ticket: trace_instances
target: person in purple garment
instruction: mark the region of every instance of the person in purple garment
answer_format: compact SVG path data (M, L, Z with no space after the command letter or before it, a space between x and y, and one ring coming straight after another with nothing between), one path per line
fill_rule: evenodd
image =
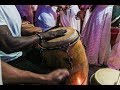
M89 64L91 65L95 65L99 66L103 65L107 65L107 60L109 56L111 48L110 43L110 39L111 21L112 15L113 5L97 5L94 10L93 10L91 15L82 33L81 34L82 39L81 37L81 39L84 45L85 45L86 51L87 56Z
M34 12L36 11L37 7L36 5L16 5L17 8L21 16L22 20L28 21L33 24L34 22Z
M81 10L80 14L81 18L81 33L83 31L86 24L89 18L92 11L92 9L94 5L79 5L80 10Z
M119 33L116 40L115 45L114 45L110 54L110 56L107 63L109 68L116 69L116 70L120 70L120 31Z
M57 7L56 6L46 5L39 5L36 11L35 16L35 25L36 27L40 27L43 31L46 31L56 26L57 18L57 12L56 14Z

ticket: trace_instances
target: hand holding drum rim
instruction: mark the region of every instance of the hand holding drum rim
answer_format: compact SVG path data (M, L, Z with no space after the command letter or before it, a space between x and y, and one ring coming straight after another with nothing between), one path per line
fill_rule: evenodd
M52 39L57 38L63 36L64 36L67 31L65 30L61 30L57 31L53 31L43 32L45 33L41 32L43 33L39 32L41 33L36 33L39 37L40 38L40 42L43 40L48 41Z

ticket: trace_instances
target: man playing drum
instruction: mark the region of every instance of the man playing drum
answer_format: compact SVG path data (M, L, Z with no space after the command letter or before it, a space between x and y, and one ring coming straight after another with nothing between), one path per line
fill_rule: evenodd
M29 48L32 48L41 43L41 40L46 40L46 41L57 37L64 36L64 32L65 34L66 30L55 31L51 32L41 33L38 31L34 32L34 33L32 32L30 36L22 36L24 30L21 30L21 18L15 6L13 5L0 5L0 51L0 55L2 62L1 61L2 69L2 73L3 83L6 84L27 84L25 83L34 84L57 84L63 80L63 79L69 75L69 72L66 70L62 69L56 70L47 74L40 74L34 73L36 72L40 70L40 67L28 60L27 61L22 51L23 51ZM37 69L38 70L34 72L33 68L36 67ZM30 33L29 30L28 33Z

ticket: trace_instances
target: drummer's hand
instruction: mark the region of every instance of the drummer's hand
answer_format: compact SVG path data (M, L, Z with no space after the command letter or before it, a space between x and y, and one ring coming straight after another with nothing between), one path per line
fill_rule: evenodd
M22 23L22 25L29 24L31 23L28 21L23 20Z
M58 37L64 36L67 31L65 30L60 30L56 31L51 31L38 33L38 34L41 38L39 39L43 38L41 39L47 41Z
M42 32L42 29L39 27L32 27L34 28L29 28L29 29L31 32L33 34L37 33Z
M56 70L48 74L46 78L48 83L48 84L52 85L50 84L56 85L54 84L58 84L64 81L69 75L69 74L68 70L64 69L60 69Z

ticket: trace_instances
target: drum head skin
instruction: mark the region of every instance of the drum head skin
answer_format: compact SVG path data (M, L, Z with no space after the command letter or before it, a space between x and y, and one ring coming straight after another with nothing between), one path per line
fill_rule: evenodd
M65 36L59 37L48 41L46 42L46 41L43 41L41 44L43 48L44 47L44 48L55 48L56 47L62 46L66 44L68 44L75 41L75 40L77 41L79 36L76 30L70 27L61 27L51 30L49 32L51 31L57 31L57 30L67 30L67 32L65 33ZM77 39L77 40L76 40Z
M91 82L90 80L91 84L96 85L120 85L120 79L119 74L120 76L120 71L114 70L115 69L106 68L102 68L104 69L99 69L95 74L91 76ZM94 82L93 83L93 81L94 81Z

